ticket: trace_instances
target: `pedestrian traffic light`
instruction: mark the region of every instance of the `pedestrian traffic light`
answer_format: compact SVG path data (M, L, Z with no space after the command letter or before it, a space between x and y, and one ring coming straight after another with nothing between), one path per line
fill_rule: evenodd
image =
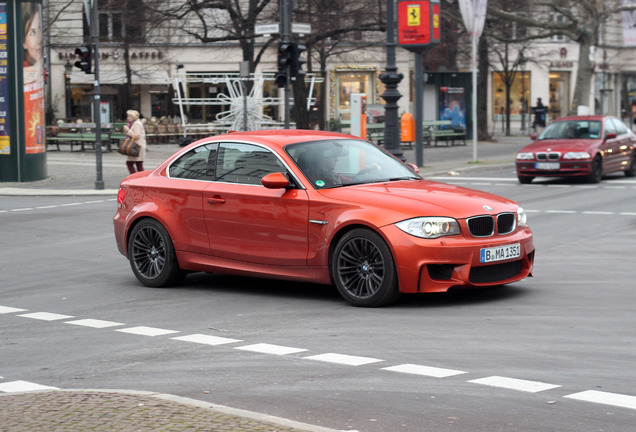
M288 76L289 68L292 62L292 52L293 48L291 43L285 42L280 42L278 46L278 58L277 62L278 70L275 76L275 82L278 87L282 88L286 86L288 82Z
M291 62L290 75L293 80L304 77L306 73L302 68L305 63L306 63L306 59L300 57L302 53L306 51L306 47L301 44L292 43L292 49Z
M87 74L91 74L91 56L92 50L90 45L84 45L75 49L75 55L80 59L74 63L74 66L82 70Z

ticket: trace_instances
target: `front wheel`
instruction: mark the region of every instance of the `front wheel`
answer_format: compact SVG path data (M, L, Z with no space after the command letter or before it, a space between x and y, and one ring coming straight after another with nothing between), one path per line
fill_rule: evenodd
M380 235L367 229L355 229L344 235L337 244L331 258L331 268L335 285L342 296L354 306L371 307L383 306L394 302L400 296L394 261L390 249Z
M636 153L632 158L628 169L624 172L626 177L635 177L636 175Z
M518 175L518 180L520 184L529 184L533 181L534 177L532 176L526 176Z
M591 170L590 174L587 177L587 181L590 183L599 183L602 179L603 175L602 158L597 155L594 159L592 163Z
M159 222L153 219L144 219L135 226L131 233L128 246L128 254L131 267L134 274L141 283L149 287L167 287L178 283L184 278L186 273L179 267L173 244L167 231Z

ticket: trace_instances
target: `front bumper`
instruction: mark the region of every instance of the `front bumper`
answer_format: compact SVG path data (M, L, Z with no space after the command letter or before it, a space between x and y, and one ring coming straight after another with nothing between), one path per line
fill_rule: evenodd
M518 176L547 177L585 176L590 174L592 170L592 160L573 160L571 161L559 161L560 167L558 170L553 170L537 169L536 166L537 161L516 161L516 168Z
M525 228L508 235L498 235L484 238L457 236L444 237L433 240L420 239L406 234L393 225L384 228L384 233L391 242L392 251L395 259L400 289L403 293L434 292L445 292L454 287L482 287L506 284L521 280L531 275L534 262L534 247L531 229ZM489 263L480 263L481 249L514 244L520 244L521 255L517 258Z

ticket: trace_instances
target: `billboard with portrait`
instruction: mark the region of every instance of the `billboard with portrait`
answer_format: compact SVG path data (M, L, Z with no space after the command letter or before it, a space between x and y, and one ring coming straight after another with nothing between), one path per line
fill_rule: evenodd
M23 53L22 59L23 65L24 105L25 143L25 153L30 154L45 152L45 99L43 42L42 23L42 5L38 3L31 3L23 2L21 16L22 43Z
M6 2L0 2L0 154L10 154L10 118L9 93L10 89L9 84L8 45L7 14L7 6Z

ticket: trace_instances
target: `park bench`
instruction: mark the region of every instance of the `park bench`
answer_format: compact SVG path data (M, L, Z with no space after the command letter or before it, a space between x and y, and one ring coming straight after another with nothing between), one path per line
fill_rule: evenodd
M87 145L91 146L94 150L96 139L96 123L58 123L57 126L53 126L47 127L47 134L46 141L47 147L54 144L59 152L60 150L60 144L65 144L69 145L72 152L75 146L81 147L81 151L85 151ZM122 132L113 132L113 124L102 124L101 131L101 135L102 145L107 147L107 151L111 151L111 143L125 137L122 125Z
M457 139L462 141L463 145L466 145L465 138L466 133L464 128L451 128L452 122L449 120L436 120L432 121L423 121L423 136L427 141L429 146L433 140L436 147L439 141L443 141L447 143L447 145L455 145L455 140Z

